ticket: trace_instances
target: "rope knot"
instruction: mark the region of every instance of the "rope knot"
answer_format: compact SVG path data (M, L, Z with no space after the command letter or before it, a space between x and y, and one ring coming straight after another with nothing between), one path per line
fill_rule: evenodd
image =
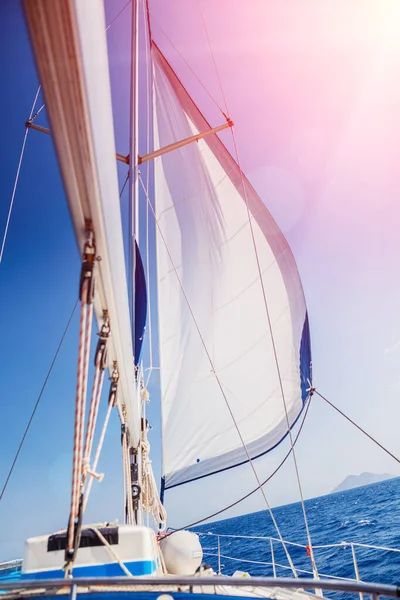
M85 478L88 472L89 468L89 460L88 456L85 456L82 461L82 476Z
M150 396L148 390L145 388L144 387L141 391L141 398L143 402L149 403L150 401Z
M86 473L95 479L96 479L101 483L104 478L105 473L97 473L94 471L88 468Z

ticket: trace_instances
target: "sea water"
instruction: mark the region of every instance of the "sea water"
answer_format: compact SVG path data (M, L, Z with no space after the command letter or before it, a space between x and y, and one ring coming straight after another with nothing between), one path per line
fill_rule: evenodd
M311 499L305 502L307 516L313 546L333 544L331 548L315 548L314 552L318 570L321 574L334 575L345 578L356 578L350 542L400 549L400 477L378 483ZM258 564L250 561L261 563L272 563L270 540L234 538L220 536L221 572L230 576L236 569L260 576L273 576L272 564ZM208 533L236 535L278 537L267 510L196 527L195 530L202 534L201 539L204 552L204 560L217 570L218 566L218 549L217 538ZM354 546L360 579L364 581L392 584L400 584L400 553ZM272 509L283 538L289 541L307 546L307 539L301 504L296 503ZM287 545L294 564L299 570L311 572L311 561L306 548ZM276 566L277 576L292 576L285 553L280 542L273 542L274 560L283 566ZM311 574L299 572L299 576L311 577Z
M375 484L307 500L305 504L313 547L321 545L333 545L328 548L315 548L314 552L318 571L322 575L355 579L355 573L350 542L400 549L400 477ZM204 561L218 571L218 538L210 533L220 534L220 566L223 574L230 575L237 570L245 571L254 576L273 576L270 540L227 537L223 535L278 537L267 510L243 516L216 522L194 528L200 535L204 553ZM272 509L284 539L304 546L287 546L299 576L311 576L311 562L306 550L307 540L300 502ZM355 546L360 579L365 581L399 585L400 575L400 552L394 552ZM273 545L277 576L292 576L285 553L280 542L276 540ZM3 573L5 579L19 578L19 570L11 569Z

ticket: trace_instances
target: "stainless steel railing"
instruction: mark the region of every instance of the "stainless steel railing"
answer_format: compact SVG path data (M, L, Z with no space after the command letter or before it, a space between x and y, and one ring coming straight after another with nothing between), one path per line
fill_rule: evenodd
M16 572L21 569L23 560L21 559L16 559L14 560L8 561L0 563L0 579L6 575L7 574L15 571Z
M211 577L197 576L192 577L172 576L157 577L153 576L84 578L35 580L24 580L0 583L0 590L3 594L7 592L13 592L13 598L17 592L33 591L38 590L38 595L43 596L43 590L49 590L53 593L64 588L69 588L71 600L76 597L77 593L81 590L88 594L88 587L91 593L121 592L134 591L137 585L142 592L147 588L158 592L165 591L171 593L171 586L177 586L182 591L196 593L197 588L212 588L219 586L239 588L277 588L299 590L299 588L306 590L317 588L328 591L334 591L369 594L374 600L378 600L380 596L393 597L400 597L400 586L351 581L325 580L286 578L277 578L255 577L250 579L244 578L228 578L224 576L215 575ZM32 599L32 593L28 596ZM204 594L204 589L200 591Z
M211 532L200 532L196 532L202 539L212 537L217 538L217 553L207 551L207 548L203 552L204 556L212 556L217 558L218 570L218 574L222 574L222 566L221 559L225 559L240 563L259 565L263 565L272 567L273 576L277 578L277 567L286 570L292 570L288 565L277 562L276 555L274 550L275 544L282 545L281 540L270 536L256 536L225 534L219 534ZM269 542L270 561L261 561L229 555L221 552L221 538L262 540L260 541ZM356 551L356 547L388 552L400 553L400 549L384 546L354 542L343 541L335 544L313 545L313 550L329 549L339 548L337 549L350 548L351 552L354 571L354 578L343 577L336 575L319 572L319 576L342 581L361 581ZM284 540L285 545L296 547L307 550L307 546L302 544ZM312 571L295 567L299 574L313 575ZM360 591L360 600L363 600L362 594Z
M232 586L296 588L308 589L317 588L324 590L358 593L360 600L364 600L364 594L372 595L375 600L381 595L396 597L400 597L400 588L392 585L372 584L361 581L356 551L357 547L387 552L400 553L400 549L372 544L344 541L335 544L313 545L314 550L350 548L354 571L354 578L335 575L319 572L320 579L316 580L302 576L313 575L311 571L296 567L296 571L301 575L301 579L294 579L287 577L277 577L277 567L286 570L291 570L290 566L277 562L275 546L283 543L277 538L266 536L254 536L197 532L203 539L216 538L216 553L204 549L204 557L211 556L216 558L218 575L211 578L207 577L179 578L172 576L166 578L150 577L99 578L63 580L31 581L22 580L14 581L1 581L1 573L21 568L22 560L17 560L0 563L0 591L4 592L13 590L43 588L70 586L74 583L78 586L85 586L89 580L91 585L96 586L105 584L113 586L132 584L134 582L141 585L159 585L215 586L219 585ZM223 538L259 540L265 542L265 549L269 550L271 560L262 561L236 556L230 556L221 550L221 542ZM222 575L223 568L222 559L240 563L268 566L272 568L273 577L251 577L251 579L228 578ZM300 548L306 552L306 545L284 540L287 545Z

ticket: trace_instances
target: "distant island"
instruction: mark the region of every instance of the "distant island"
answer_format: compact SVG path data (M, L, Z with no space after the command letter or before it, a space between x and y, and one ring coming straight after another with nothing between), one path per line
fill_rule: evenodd
M365 472L358 475L350 475L345 478L338 486L333 489L331 493L334 493L351 489L375 483L389 479L393 478L396 476L387 473L381 474L377 474Z

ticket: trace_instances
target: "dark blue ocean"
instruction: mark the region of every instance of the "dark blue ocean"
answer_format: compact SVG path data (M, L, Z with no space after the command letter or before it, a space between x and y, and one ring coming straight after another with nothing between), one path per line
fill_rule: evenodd
M386 481L305 501L313 546L351 542L396 548L400 548L400 477ZM278 537L267 511L262 511L193 528L200 533L204 554L204 560L217 570L217 538L208 533ZM249 563L242 560L271 563L270 540L220 538L221 566L222 573L229 575L236 570L246 571L252 575L273 576L272 566ZM365 581L392 584L400 584L400 553L355 546L355 551L361 580ZM313 550L319 573L347 578L355 578L351 547L344 544L338 547ZM303 516L300 502L275 508L273 512L284 539L296 543L307 545ZM304 548L288 546L295 568L311 572L311 562ZM280 543L274 542L275 561L287 567L288 561ZM277 566L277 576L292 576L291 570ZM300 576L312 576L298 572Z
M395 548L400 548L400 477L379 483L312 499L305 502L317 566L320 574L349 578L355 578L351 547L342 543L349 542ZM221 572L229 576L237 570L245 571L254 576L273 576L272 566L268 564L255 564L247 561L257 561L261 563L271 563L271 553L269 540L222 537L228 535L277 537L268 512L264 511L226 520L194 528L201 536L205 562L218 571L217 537L210 534L220 534ZM355 546L355 551L361 580L396 585L400 583L400 553ZM275 508L274 514L285 540L303 545L307 544L302 511L300 502ZM300 576L312 576L300 571L311 571L311 564L305 548L288 546L294 564ZM288 568L288 563L281 545L277 540L274 544L275 561ZM18 578L19 574L12 569L0 574L0 580ZM292 576L290 569L276 566L277 576ZM342 544L338 547L318 549L315 545Z

